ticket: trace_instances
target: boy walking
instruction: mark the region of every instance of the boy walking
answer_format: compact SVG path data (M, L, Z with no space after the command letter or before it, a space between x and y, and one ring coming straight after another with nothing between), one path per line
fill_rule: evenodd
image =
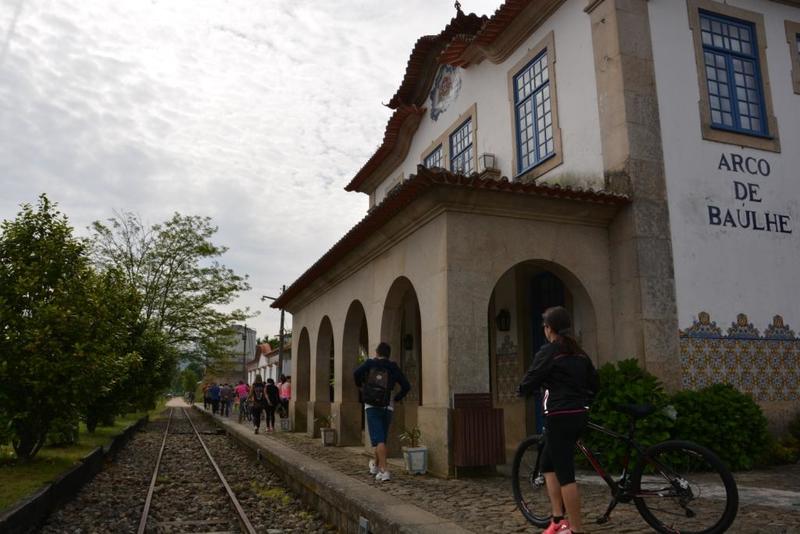
M389 359L391 351L390 347L386 342L382 342L376 347L376 356L366 361L353 372L356 386L360 388L365 405L366 417L371 443L375 450L375 459L369 462L369 473L375 475L375 480L381 482L390 480L390 475L387 469L387 452L386 443L391 422L395 402L399 402L408 394L411 386L397 364ZM400 392L393 396L393 390L398 383L401 388Z

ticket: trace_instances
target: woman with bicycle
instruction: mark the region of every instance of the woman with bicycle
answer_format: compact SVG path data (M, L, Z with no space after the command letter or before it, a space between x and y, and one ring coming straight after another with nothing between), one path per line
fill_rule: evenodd
M529 396L544 388L543 407L545 418L545 444L541 459L546 488L552 509L552 519L544 534L578 534L583 532L580 507L580 497L575 478L574 454L576 442L587 426L589 406L598 388L597 373L591 360L570 334L572 322L569 312L561 306L547 309L542 316L545 336L548 342L537 352L531 365L518 388L519 396Z

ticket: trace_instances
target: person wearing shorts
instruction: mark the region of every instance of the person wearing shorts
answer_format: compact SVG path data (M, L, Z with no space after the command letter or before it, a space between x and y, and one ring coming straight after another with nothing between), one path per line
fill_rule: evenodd
M579 534L583 533L580 506L580 497L575 479L574 454L576 443L587 426L589 407L598 388L598 375L591 360L571 336L571 318L568 311L561 306L546 309L543 315L544 334L548 341L536 354L532 363L518 389L519 396L529 396L544 387L543 406L545 417L545 443L541 459L542 470L552 509L552 521L543 534Z
M395 402L400 402L408 393L411 387L409 382L396 363L389 359L391 348L387 343L382 342L377 346L375 356L365 362L354 371L354 378L357 387L361 389L371 369L376 368L385 369L388 373L388 381L387 385L390 401L388 406L373 406L365 403L366 420L371 443L375 450L375 458L369 462L369 473L375 476L376 481L383 482L391 479L386 465L387 453L386 443L393 413ZM392 397L391 394L398 383L402 389Z

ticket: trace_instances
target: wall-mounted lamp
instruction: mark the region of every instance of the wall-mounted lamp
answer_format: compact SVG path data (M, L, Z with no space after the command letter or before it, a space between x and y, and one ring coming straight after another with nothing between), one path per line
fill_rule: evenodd
M413 350L414 344L413 336L410 334L406 334L403 338L403 342L402 342L404 350L408 351Z
M496 323L498 331L506 332L510 330L511 322L510 312L506 309L501 309L496 318Z
M497 170L496 161L495 155L490 153L484 153L479 155L479 172L489 171L493 171Z

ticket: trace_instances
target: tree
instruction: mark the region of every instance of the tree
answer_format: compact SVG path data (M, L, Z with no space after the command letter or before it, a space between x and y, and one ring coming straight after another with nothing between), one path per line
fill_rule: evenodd
M175 347L183 347L206 340L220 339L229 325L246 317L243 311L222 312L220 306L229 305L240 292L250 289L246 276L240 276L215 260L227 251L226 247L215 245L211 240L217 229L208 217L186 216L176 213L167 222L146 228L139 217L131 213L118 213L105 224L97 221L93 224L93 253L96 263L107 268L116 268L123 272L129 281L141 294L140 315L147 327L163 334L167 342Z
M2 426L8 429L15 452L23 460L33 457L44 443L49 428L54 420L77 420L85 400L111 379L124 366L127 353L118 350L125 333L121 326L120 311L115 304L131 296L123 279L112 271L100 276L92 269L85 242L74 237L67 219L45 195L41 195L36 208L24 203L15 220L0 223L0 415Z

